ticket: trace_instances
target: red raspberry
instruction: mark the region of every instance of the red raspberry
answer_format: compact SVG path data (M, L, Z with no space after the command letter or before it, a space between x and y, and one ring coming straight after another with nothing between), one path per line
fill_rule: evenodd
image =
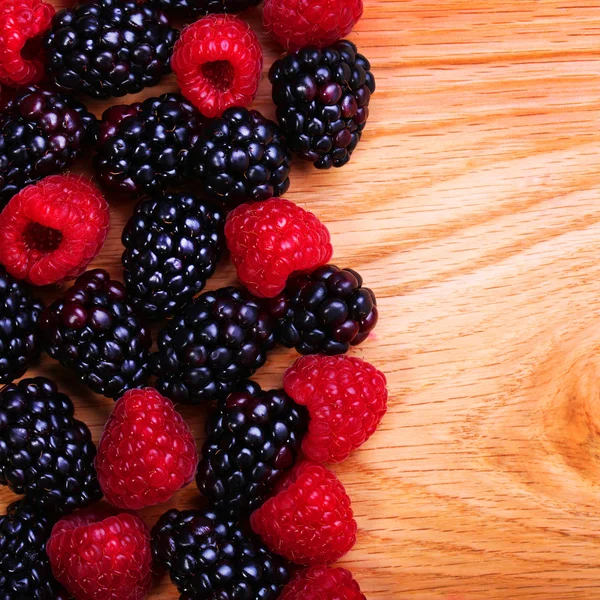
M357 525L354 519L350 500L342 484L333 473L323 466L309 461L304 461L295 467L280 483L276 489L277 494L265 503L251 515L251 524L253 529L271 550L298 564L308 565L327 564L334 562L343 556L355 545Z
M369 363L358 358L341 355L336 356L310 355L298 359L284 374L284 386L286 393L298 403L307 407L310 415L309 428L302 445L303 452L310 459L319 462L339 462L345 460L352 451L362 445L375 431L386 412L388 395L385 375Z
M47 177L39 182L23 189L11 199L0 215L0 261L11 275L37 285L46 285L74 278L84 272L87 265L101 250L109 230L109 211L107 203L100 191L85 178L71 175L56 175Z
M78 600L144 600L152 585L152 560L149 530L139 517L127 513L111 516L92 511L85 511L63 518L54 526L46 548L54 577Z
M55 13L53 6L41 0L0 0L0 82L10 86L20 86L39 82L44 77L44 67L43 58L40 52L40 36L50 27L52 19Z
M358 583L353 577L351 572L343 568L329 568L325 566L315 566L297 572L284 589L279 600L366 600L366 596L361 591Z
M273 297L283 291L289 276L294 272L314 269L327 263L331 258L333 251L328 230L313 213L309 212L285 199L271 199L265 201L240 205L229 214L225 228L225 232L232 261L236 267L238 277L253 295L268 298Z
M248 24L237 17L219 14L206 16L184 29L174 48L171 65L183 94L206 117L220 117L224 110L232 106L245 107L253 100L257 90L263 63L262 50L256 36Z
M194 478L198 461L198 456L194 439L187 425L172 403L153 388L144 388L127 391L116 404L101 437L95 462L99 482L106 499L119 508L136 509L168 501L176 491L186 485Z
M363 10L363 0L265 0L263 12L263 23L266 30L286 49L295 50L308 45L315 46L321 48L332 44L347 35L362 16Z

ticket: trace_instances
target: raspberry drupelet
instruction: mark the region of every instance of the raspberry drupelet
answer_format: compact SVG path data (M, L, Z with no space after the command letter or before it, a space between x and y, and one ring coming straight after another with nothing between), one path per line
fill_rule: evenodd
M324 566L316 566L298 571L283 590L280 600L366 600L365 595L361 592L359 584L353 577L351 572L343 568L331 568Z

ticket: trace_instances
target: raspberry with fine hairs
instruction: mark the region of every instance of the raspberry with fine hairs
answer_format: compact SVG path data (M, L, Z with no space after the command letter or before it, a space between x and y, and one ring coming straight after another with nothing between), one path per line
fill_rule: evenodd
M265 28L284 48L294 50L310 45L320 48L327 46L346 36L363 15L363 0L265 0L263 11L263 24Z
M304 454L312 460L319 462L340 462L346 459L352 451L360 447L375 431L386 412L388 395L385 375L370 364L356 357L312 355L299 358L284 374L284 389L299 404L307 407L310 415L309 429L302 446Z
M137 509L168 501L176 491L188 484L194 478L198 460L194 439L187 425L170 400L166 399L153 388L131 389L120 398L107 422L99 444L95 464L100 485L107 500L118 508Z
M206 117L219 117L227 107L246 107L253 99L257 90L263 63L262 50L256 36L248 24L236 17L225 15L209 15L187 27L175 45L171 65L183 94Z
M331 258L333 251L328 230L314 214L282 198L240 205L229 214L225 228L225 233L232 261L236 268L238 277L251 293L260 297L274 297L284 289L288 278L294 272L314 269L327 263Z
M251 515L251 526L271 551L278 553L293 562L303 565L316 565L333 563L346 554L356 543L357 524L353 517L351 502L342 484L332 472L321 465L308 461L304 461L295 467L280 483L276 490L278 492Z
M47 177L38 183L25 188L12 198L0 215L0 261L11 275L39 286L60 282L77 277L101 250L109 229L109 211L107 203L100 191L88 180L80 176L56 175Z
M39 82L44 77L44 63L36 44L41 41L41 35L50 27L55 11L53 6L41 0L0 0L0 83L10 86L21 86Z
M343 568L331 568L324 566L315 566L297 572L283 591L280 600L366 600L366 596L361 591L358 583L353 577L351 572Z
M65 517L54 526L46 548L54 577L78 600L143 600L152 587L152 560L149 529L138 516L126 513L111 516L91 510Z

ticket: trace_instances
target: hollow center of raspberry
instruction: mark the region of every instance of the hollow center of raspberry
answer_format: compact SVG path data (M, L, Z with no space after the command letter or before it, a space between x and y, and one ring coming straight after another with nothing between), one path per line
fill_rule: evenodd
M23 233L24 242L28 249L46 253L52 252L58 248L62 240L62 235L61 231L41 225L40 223L32 222L25 229Z
M28 39L25 43L21 51L21 55L23 59L27 60L31 60L38 59L42 50L42 37L34 37Z
M226 60L220 60L204 63L201 67L202 76L208 81L213 88L220 92L224 92L228 90L233 86L234 74L234 69L231 63Z

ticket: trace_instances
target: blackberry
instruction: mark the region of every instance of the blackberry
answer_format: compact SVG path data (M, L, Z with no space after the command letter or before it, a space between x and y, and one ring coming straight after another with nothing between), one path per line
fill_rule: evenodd
M269 78L273 85L272 96L277 108L277 118L291 150L321 169L343 166L348 162L362 135L369 113L368 106L371 95L375 90L375 80L370 70L370 63L364 56L358 53L355 44L346 40L342 40L322 50L309 46L276 61L270 69Z
M176 403L195 404L224 397L234 390L236 383L250 376L265 363L268 351L275 347L274 323L260 300L235 287L227 287L203 293L187 306L161 330L158 336L158 350L153 356L153 369L158 378L156 388Z
M285 193L289 187L289 177L291 157L281 133L276 124L262 116L258 111L249 111L244 108L232 107L223 112L222 117L208 121L202 129L202 133L192 153L192 162L194 174L200 178L200 188L207 197L217 199L232 207L250 200L262 200Z
M58 93L31 86L24 89L6 103L0 115L0 211L20 189L46 176L61 172L75 161L85 149L95 142L97 122L95 116L90 113L82 103Z
M10 504L5 515L0 516L0 600L69 600L69 595L53 577L45 547L55 521L54 518L34 507L25 499Z
M23 375L28 367L40 354L39 334L38 330L40 317L43 307L42 303L36 299L32 298L29 287L6 273L4 267L0 265L0 383L7 383Z
M223 404L214 411L206 423L206 437L196 479L198 488L209 500L216 511L236 519L248 516L262 504L283 474L294 465L307 424L306 409L298 405L282 390L262 391L258 384L248 381L242 390L231 393Z
M134 312L123 285L111 279L106 271L97 268L81 275L69 290L42 313L41 328L44 346L49 355L57 360L64 366L73 370L79 378L95 392L116 399L129 389L143 386L148 378L148 363L151 340L149 332Z
M125 250L122 257L125 281L133 305L139 312L152 319L158 319L171 316L203 289L208 279L213 275L225 245L224 230L225 217L223 212L189 194L180 193L150 198L140 201L123 231L122 240Z
M189 151L197 141L202 117L193 106L179 94L164 94L158 98L154 97L139 103L111 107L104 112L100 126L99 141L94 163L100 181L108 188L130 194L160 193L170 186L180 184L189 173Z
M189 15L191 14L228 13L232 14L241 12L251 7L258 6L262 0L149 0L149 4L157 7L167 12L171 11Z
M59 89L69 92L80 92L99 98L137 93L146 87L157 85L162 75L170 72L170 62L173 46L178 37L178 31L172 28L166 16L160 11L132 0L85 0L74 7L62 10L55 15L51 29L44 39L47 72Z
M300 354L315 354L322 353L330 355L342 354L348 351L350 346L358 345L364 341L377 323L378 314L375 295L371 289L362 287L362 277L356 272L350 269L341 269L332 265L325 265L308 274L300 274L290 278L283 293L271 301L271 314L278 319L276 331L277 342L287 347L295 347Z
M269 552L254 534L248 534L239 526L220 517L209 511L171 509L162 516L152 530L152 547L155 563L159 566L168 568L172 582L177 586L182 600L276 600L289 578L288 566L282 558Z
M65 513L99 500L102 496L93 463L96 449L87 426L74 418L74 408L69 396L59 392L55 383L42 377L21 380L15 384L9 384L0 390L0 484L7 485L15 494L26 494L33 504L47 513Z

